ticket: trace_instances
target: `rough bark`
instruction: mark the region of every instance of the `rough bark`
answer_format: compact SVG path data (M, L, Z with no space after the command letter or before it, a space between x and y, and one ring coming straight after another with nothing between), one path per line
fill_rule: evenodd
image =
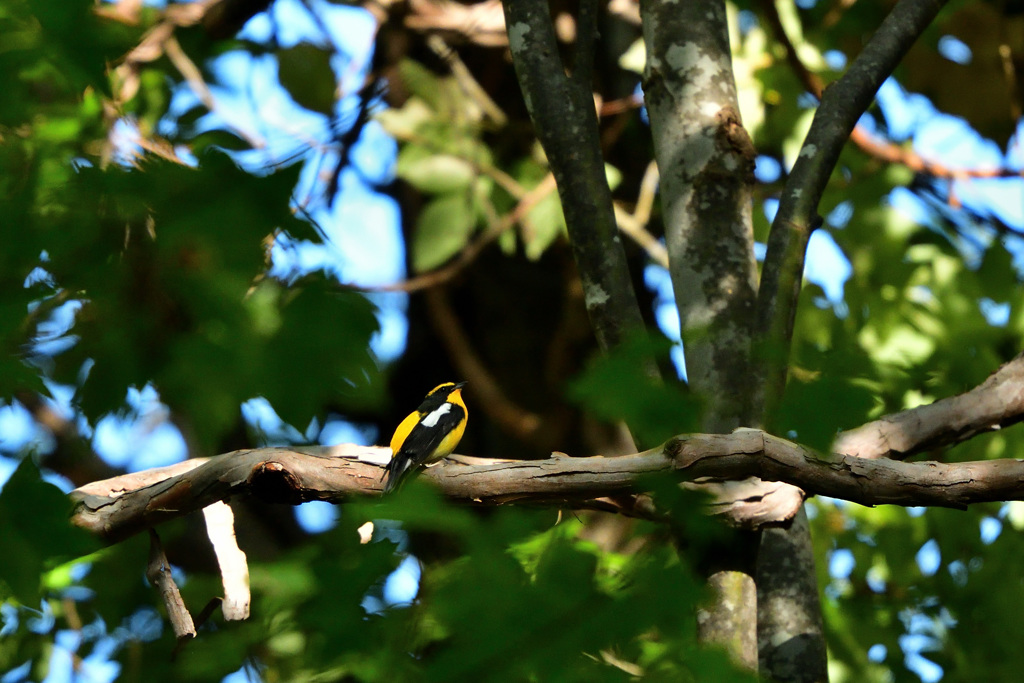
M689 385L710 400L706 431L726 432L746 422L749 376L747 372L756 283L751 222L751 190L755 151L740 120L729 46L725 4L719 0L679 3L645 0L640 4L648 59L644 77L644 90L661 178L661 194L670 267L685 349Z
M828 680L826 648L819 591L814 572L806 569L815 567L806 512L801 508L788 527L763 530L757 564L758 636L758 646L760 670L771 674L773 680L797 683L815 683Z
M815 683L828 681L828 665L823 616L818 590L812 540L805 510L801 507L792 524L787 527L765 530L762 535L756 569L758 592L758 644L760 671L780 683ZM780 490L792 496L795 488L787 485Z
M725 4L722 0L705 0L681 3L641 0L640 6L647 57L643 87L661 179L661 194L669 263L684 345L688 382L707 402L702 428L710 432L726 432L741 425L754 426L749 405L749 361L756 283L751 214L751 195L755 150L741 122L731 59ZM756 670L756 591L752 579L753 568L739 561L708 578L716 602L701 613L701 635L726 647L738 663ZM737 494L732 483L720 486L717 496L742 503L747 497ZM741 482L740 486L749 490L752 482ZM742 558L745 553L723 553Z
M819 108L780 198L780 206L772 225L758 295L755 329L755 362L754 403L764 426L770 428L785 388L792 335L803 272L806 249L812 232L820 224L818 205L841 151L856 123L874 97L879 86L888 77L916 39L937 13L946 0L901 0L852 64L847 74L824 91ZM774 644L792 642L794 624L800 623L809 639L821 633L821 615L817 600L809 534L796 524L787 531L774 532L763 540L762 551L769 558L796 552L809 559L802 576L793 563L760 561L758 579L768 585L758 592L766 595L782 585L804 586L805 595L792 601L771 601L760 610L761 664L767 667L762 673L780 681L807 681L828 680L823 642L796 649L779 650ZM797 616L801 609L814 610Z
M702 641L720 644L736 657L744 657L735 661L748 670L756 670L758 665L755 632L749 628L749 605L757 603L756 587L743 572L721 571L713 574L708 579L707 586L710 597L706 607L698 610L698 636Z

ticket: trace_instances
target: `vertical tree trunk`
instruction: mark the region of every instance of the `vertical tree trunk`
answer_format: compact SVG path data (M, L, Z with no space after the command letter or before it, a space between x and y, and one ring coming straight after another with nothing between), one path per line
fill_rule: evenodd
M814 567L813 551L806 513L801 509L788 529L770 528L763 532L757 561L758 643L760 671L775 681L787 683L815 683L828 680L827 661L822 614Z
M707 400L703 429L710 432L728 432L749 422L749 362L757 277L753 249L751 194L754 148L740 121L729 43L725 4L722 0L679 2L641 0L644 40L647 51L644 87L661 179L661 193L670 269L680 320L690 387ZM726 646L738 664L757 670L756 626L757 604L752 566L742 560L707 577L713 600L699 616L700 635L706 640Z
M710 401L704 429L724 433L742 425L748 411L749 379L748 364L757 279L751 219L751 192L755 152L740 119L729 46L725 4L719 0L684 2L641 1L644 39L648 55L644 87L661 179L661 193L671 274L679 312L690 386Z

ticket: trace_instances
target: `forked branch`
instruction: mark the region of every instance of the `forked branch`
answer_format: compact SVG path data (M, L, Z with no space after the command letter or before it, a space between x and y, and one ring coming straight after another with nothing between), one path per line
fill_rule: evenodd
M782 395L786 380L789 348L802 278L806 249L811 233L818 225L818 205L842 149L858 120L872 100L883 81L890 75L914 42L939 12L946 0L900 0L854 61L847 73L825 90L809 131L782 194L778 211L772 225L758 294L756 334L762 345L764 402L769 420Z

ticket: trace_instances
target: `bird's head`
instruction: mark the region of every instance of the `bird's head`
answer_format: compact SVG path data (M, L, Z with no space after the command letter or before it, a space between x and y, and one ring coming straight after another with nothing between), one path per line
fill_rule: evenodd
M427 397L431 397L436 396L440 398L444 398L461 390L467 383L466 381L456 383L448 382L439 385L430 391L427 395Z

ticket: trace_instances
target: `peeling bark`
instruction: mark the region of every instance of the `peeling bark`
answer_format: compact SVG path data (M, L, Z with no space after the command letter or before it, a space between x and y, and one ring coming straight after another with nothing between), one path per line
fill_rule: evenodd
M669 265L684 344L688 383L707 401L701 428L710 432L727 432L739 426L755 426L749 391L749 367L756 284L751 211L751 191L756 151L740 121L724 1L718 0L675 2L641 0L640 6L647 59L644 76L644 91L661 180L661 194ZM709 577L709 586L721 602L702 613L701 634L712 641L725 646L738 663L756 671L756 592L752 577L753 567L736 565ZM735 484L725 484L715 491L720 500L741 504L746 499L734 496ZM763 502L765 490L753 493Z

